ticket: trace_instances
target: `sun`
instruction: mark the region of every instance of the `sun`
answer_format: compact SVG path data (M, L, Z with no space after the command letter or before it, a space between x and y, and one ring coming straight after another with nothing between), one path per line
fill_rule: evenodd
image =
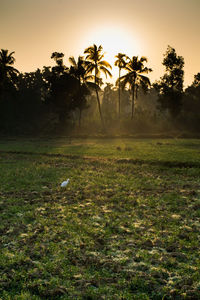
M132 56L137 54L137 53L140 49L140 44L137 37L132 33L128 32L125 28L108 24L94 29L90 32L87 33L87 38L88 42L99 45L102 44L103 48L107 55L111 57L117 55L120 51L121 53L125 53L130 56L133 51Z
M129 57L136 56L140 54L140 44L138 38L132 33L131 33L126 29L122 27L109 24L101 26L89 31L86 36L84 42L84 46L85 48L91 45L96 44L97 46L102 45L105 59L107 61L111 64L113 68L112 72L115 79L116 79L118 70L117 71L117 67L114 67L114 63L116 59L115 56L119 53L123 53L129 56Z

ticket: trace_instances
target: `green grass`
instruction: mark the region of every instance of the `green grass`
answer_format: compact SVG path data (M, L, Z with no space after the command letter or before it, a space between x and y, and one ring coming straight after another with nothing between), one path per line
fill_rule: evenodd
M72 140L62 138L54 140L25 139L17 140L0 140L0 239L1 243L0 260L0 299L119 299L198 299L200 292L200 261L199 257L200 225L200 140L130 140L126 139ZM60 183L70 177L70 184L62 190Z

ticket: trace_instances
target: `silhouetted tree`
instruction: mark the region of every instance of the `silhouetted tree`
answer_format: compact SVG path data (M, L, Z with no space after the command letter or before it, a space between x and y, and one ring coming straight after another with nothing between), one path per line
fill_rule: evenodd
M175 49L170 46L169 45L166 52L164 55L163 64L166 68L166 72L163 77L161 77L159 81L154 84L155 89L159 92L158 99L159 105L161 110L168 110L172 118L176 118L180 112L182 103L183 85L183 79L184 73L183 69L184 65L184 58L177 55Z
M117 93L116 88L113 87L113 84L109 83L106 83L106 87L105 85L103 92L102 105L102 110L106 120L108 121L112 121L116 116L117 111L116 102Z
M196 88L197 86L199 89L200 85L200 72L195 75L194 76L194 80L192 84L192 86Z
M121 103L121 87L120 80L121 74L121 70L125 67L126 63L125 59L128 57L124 54L120 53L117 53L119 54L115 56L117 59L114 64L119 68L119 72L118 83L117 81L118 85L118 111L119 119L120 119Z
M52 70L54 73L55 74L59 75L64 74L62 73L68 69L64 64L63 61L64 54L59 52L53 52L51 56L52 60L53 58L56 63L56 66L53 67Z
M50 96L51 94L51 100L54 104L55 110L58 114L60 123L65 123L66 119L69 115L71 111L75 110L77 106L77 92L79 89L79 81L74 75L70 74L69 69L63 64L63 60L64 54L62 53L54 52L51 57L56 62L56 66L52 68L52 73L48 80L49 80L51 89Z
M19 74L17 82L17 107L18 105L17 113L18 121L21 127L32 127L36 127L36 123L39 127L39 121L42 110L42 107L44 103L45 88L45 84L43 76L43 72L38 68L35 72L23 73Z
M0 54L0 79L3 80L6 78L4 77L8 77L12 79L13 75L17 73L19 73L18 70L13 67L13 65L15 61L15 59L13 55L16 52L13 52L9 53L8 50L1 49Z
M102 60L104 56L105 55L101 53L103 49L101 45L98 47L94 44L94 45L89 47L85 49L84 53L88 55L86 55L86 61L87 71L90 75L91 74L94 72L94 82L96 86L95 88L98 106L100 116L103 127L104 127L104 122L102 114L99 96L98 91L98 87L97 87L99 84L101 71L102 72L106 75L106 78L108 74L111 78L112 76L112 75L108 69L108 68L112 69L111 65L106 61L104 60Z
M1 49L0 54L0 97L3 93L8 92L13 88L17 77L17 75L19 72L13 66L15 59L13 55L16 52L13 52L9 53L8 50Z
M132 98L131 119L133 119L135 103L135 99L137 99L137 96L138 90L141 86L143 90L147 90L148 86L150 86L150 82L148 77L143 75L143 74L148 73L152 71L153 70L144 66L144 62L148 62L146 57L142 57L138 60L138 56L133 56L132 59L128 58L129 60L127 64L125 65L125 69L127 72L127 74L121 77L120 76L121 84L122 88L124 88L128 85L130 87L132 96Z
M9 51L7 50L1 49L0 52L0 129L3 130L8 130L9 132L12 130L14 122L15 122L16 108L15 104L16 92L16 85L17 75L19 72L13 66L13 65L15 61L14 55L13 57L14 52L9 53Z
M84 109L88 108L87 101L86 97L91 94L91 90L95 88L95 84L90 81L91 80L95 79L93 75L89 75L86 69L85 59L81 56L79 56L77 62L73 56L69 58L69 60L72 66L70 68L70 74L74 75L78 80L79 84L79 89L77 92L77 97L79 113L79 127L81 126L81 122L82 112Z
M199 115L200 107L200 73L198 73L194 76L194 80L191 85L186 88L184 94L183 93L182 105L182 109L181 120L183 125L188 129L199 131L200 127L200 113Z

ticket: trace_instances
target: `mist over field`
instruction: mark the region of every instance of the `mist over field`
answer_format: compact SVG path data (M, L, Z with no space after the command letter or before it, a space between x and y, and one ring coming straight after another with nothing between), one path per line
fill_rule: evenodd
M148 59L143 56L137 56L129 57L125 54L119 52L115 57L115 65L119 70L119 75L115 85L107 82L103 82L102 74L112 78L112 66L104 58L103 47L94 44L84 50L84 56L79 56L77 60L72 56L68 58L70 66L65 66L64 54L60 52L53 52L51 57L56 66L51 67L45 67L34 72L26 73L20 73L14 66L15 61L14 52L2 49L0 53L1 80L0 91L0 134L5 135L34 135L41 136L45 135L94 136L102 135L107 136L131 136L159 134L161 136L179 136L198 137L199 133L200 73L194 74L194 82L184 90L184 58L178 55L173 47L168 46L162 63L166 70L163 76L152 84L149 79L149 74L153 71L148 65Z

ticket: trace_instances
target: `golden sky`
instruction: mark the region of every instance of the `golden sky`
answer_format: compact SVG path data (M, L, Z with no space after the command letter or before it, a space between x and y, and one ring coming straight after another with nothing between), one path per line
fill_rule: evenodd
M15 52L16 61L15 66L19 71L26 72L33 71L44 66L48 66L54 64L50 58L52 52L56 51L65 53L65 64L69 66L68 57L82 55L85 48L93 44L102 44L106 60L113 64L115 55L119 52L125 53L131 57L136 55L148 57L148 66L153 69L150 78L152 82L163 75L164 69L162 65L163 55L169 45L175 48L178 55L182 55L185 60L185 86L191 83L195 74L200 72L200 0L85 0L0 0L0 49L7 49ZM113 67L114 80L117 76L117 68Z

